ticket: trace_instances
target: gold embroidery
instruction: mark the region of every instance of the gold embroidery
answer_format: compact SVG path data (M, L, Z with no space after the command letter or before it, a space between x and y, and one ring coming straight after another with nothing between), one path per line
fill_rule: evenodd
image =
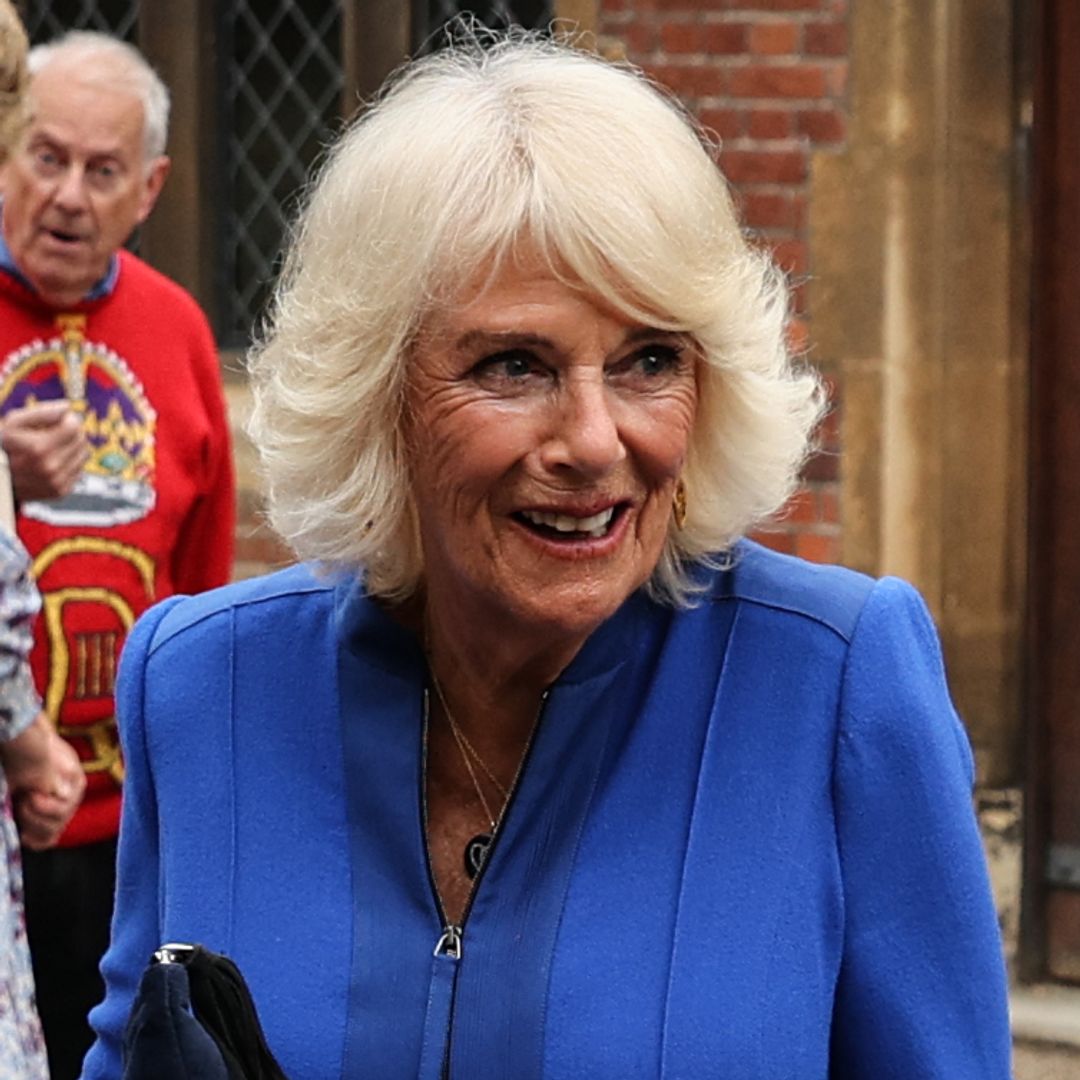
M81 699L86 696L85 678L86 658L86 641L84 635L79 635L76 640L77 662L77 673L76 696Z
M42 618L49 647L49 672L44 695L46 712L65 737L87 739L92 755L82 761L86 773L108 772L119 784L123 778L123 766L116 737L114 714L92 724L65 724L59 722L61 706L70 690L74 703L113 694L120 633L129 631L135 620L135 614L128 600L114 590L99 586L70 586L43 592ZM149 602L154 599L154 561L144 552L130 545L99 537L73 537L56 541L42 550L33 563L33 574L39 580L63 556L103 555L120 559L135 569ZM115 616L118 628L71 632L64 629L64 609L71 604L89 604L105 608ZM74 686L69 684L74 673Z
M58 540L42 549L32 563L32 572L35 579L40 579L53 563L63 555L89 553L115 556L133 565L139 573L144 587L149 597L153 599L155 563L153 559L141 549L120 542L99 537L74 537Z
M56 317L57 328L61 331L64 355L63 378L67 398L76 405L78 411L85 412L86 376L86 363L83 355L85 339L86 316L82 314L63 314Z

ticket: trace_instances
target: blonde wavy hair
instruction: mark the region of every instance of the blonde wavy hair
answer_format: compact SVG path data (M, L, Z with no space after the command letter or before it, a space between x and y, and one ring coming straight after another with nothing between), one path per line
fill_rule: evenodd
M0 164L6 159L21 135L28 118L25 97L28 75L27 61L28 39L17 12L9 0L0 0Z
M637 71L540 36L517 34L459 44L404 66L332 149L299 217L267 324L248 358L255 401L249 430L262 458L271 524L300 557L363 572L370 592L396 601L414 592L423 577L424 561L410 492L409 463L402 431L403 393L412 342L427 313L437 305L460 302L462 285L527 245L565 278L638 321L690 334L700 347L698 408L684 472L689 507L683 529L673 527L648 586L655 597L678 605L691 601L694 563L718 563L736 539L778 510L792 491L824 403L816 374L792 362L786 346L787 285L767 257L744 240L711 144L676 102Z

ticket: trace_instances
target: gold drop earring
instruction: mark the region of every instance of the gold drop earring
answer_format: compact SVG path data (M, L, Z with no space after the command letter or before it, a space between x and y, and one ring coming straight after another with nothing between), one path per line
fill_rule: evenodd
M686 487L684 481L680 478L677 482L674 491L672 501L672 509L674 521L677 529L681 531L685 525L687 513L687 496Z

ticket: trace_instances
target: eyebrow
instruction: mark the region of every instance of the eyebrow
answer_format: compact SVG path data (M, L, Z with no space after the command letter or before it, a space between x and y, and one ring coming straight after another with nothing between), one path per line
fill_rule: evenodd
M504 350L516 348L529 348L550 349L555 347L555 343L544 335L527 332L474 329L465 332L454 342L453 347L457 353L467 353L489 349ZM646 326L640 326L631 331L626 338L623 344L634 344L644 340L669 339L685 339L687 335L683 332Z
M68 155L75 155L84 157L88 160L93 160L105 158L123 163L123 148L117 144L92 148L75 147L61 135L55 134L46 127L42 126L31 130L26 145L30 147L35 147L45 144L50 148Z
M474 329L465 332L452 344L456 352L463 353L493 348L502 350L512 348L551 348L554 342L542 335L527 332Z

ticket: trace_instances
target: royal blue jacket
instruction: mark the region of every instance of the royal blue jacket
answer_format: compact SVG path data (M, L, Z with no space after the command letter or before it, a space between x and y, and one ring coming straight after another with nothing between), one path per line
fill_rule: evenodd
M698 606L675 612L636 594L593 635L551 689L523 769L455 949L439 912L425 855L422 791L426 665L419 644L354 583L318 578L305 566L159 606L139 622L124 651L119 692L126 779L113 942L103 964L108 997L91 1015L100 1037L84 1068L89 1080L120 1076L119 1040L139 975L161 941L198 941L234 957L248 978L271 1046L291 1080L430 1078L481 1080L676 1078L734 1080L1006 1080L1010 1073L1005 981L998 931L971 801L972 755L948 697L936 633L921 600L907 584L802 563L743 543L733 570L711 573Z

